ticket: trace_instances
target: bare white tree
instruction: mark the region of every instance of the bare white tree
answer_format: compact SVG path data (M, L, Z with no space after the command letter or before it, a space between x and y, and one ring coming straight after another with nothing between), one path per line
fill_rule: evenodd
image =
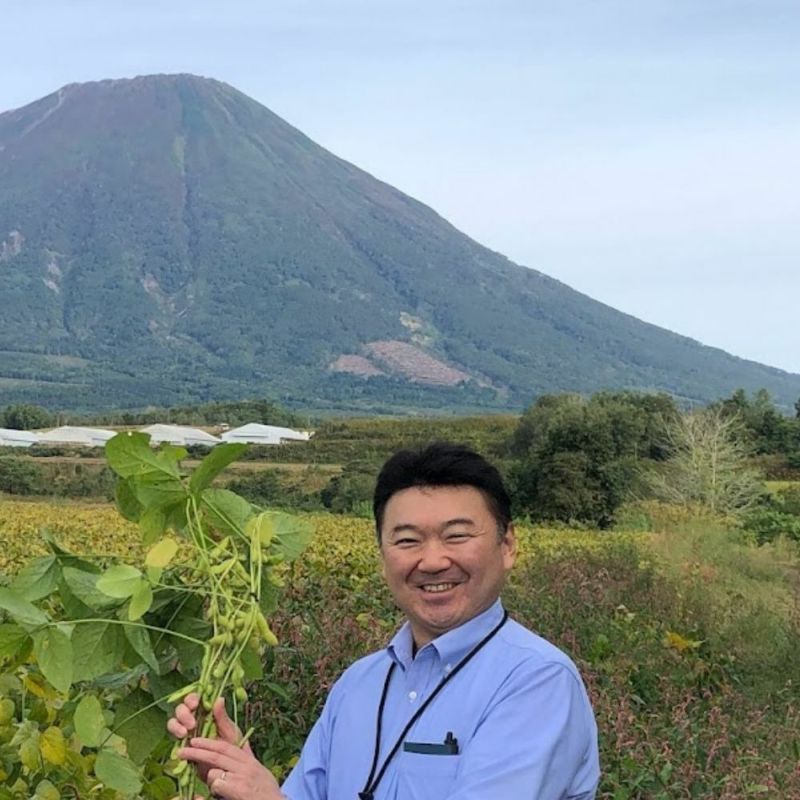
M758 472L747 464L750 451L745 431L739 417L725 412L719 408L711 407L683 414L665 423L665 445L671 456L659 470L650 472L646 477L646 483L652 495L663 501L685 505L701 505L716 513L735 514L745 511L756 503L763 492L763 483Z

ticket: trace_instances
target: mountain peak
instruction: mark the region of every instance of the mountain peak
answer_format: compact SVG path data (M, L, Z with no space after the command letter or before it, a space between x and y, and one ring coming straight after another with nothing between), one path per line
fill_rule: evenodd
M394 410L413 407L519 407L543 391L591 391L603 388L659 388L699 402L742 388L766 387L787 406L800 394L800 378L727 355L610 309L535 271L517 266L462 234L427 207L326 151L261 105L222 81L186 74L142 76L69 85L25 107L0 114L0 346L0 404L26 399L66 408L130 406L266 395L304 406Z

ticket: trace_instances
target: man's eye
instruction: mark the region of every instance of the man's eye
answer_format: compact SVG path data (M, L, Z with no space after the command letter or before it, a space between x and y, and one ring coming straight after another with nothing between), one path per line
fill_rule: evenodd
M462 541L470 538L470 534L463 532L455 532L447 535L447 541Z
M402 539L395 540L394 544L397 546L412 546L418 543L418 541L414 539L410 538L404 538Z

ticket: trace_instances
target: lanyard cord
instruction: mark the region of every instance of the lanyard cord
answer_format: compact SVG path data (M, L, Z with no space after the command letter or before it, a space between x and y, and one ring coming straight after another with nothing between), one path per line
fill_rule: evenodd
M417 710L401 732L374 780L379 755L383 713L393 672L396 665L393 660L390 666L384 684L377 714L376 735L374 754L370 773L363 790L359 794L359 800L374 800L374 793L389 765L413 725L449 681L498 633L509 617L506 610L502 619L457 665L449 674L445 676L431 694Z

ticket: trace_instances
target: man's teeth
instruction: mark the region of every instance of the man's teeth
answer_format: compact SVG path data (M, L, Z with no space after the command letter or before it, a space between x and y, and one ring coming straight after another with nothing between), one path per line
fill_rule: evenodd
M438 583L436 584L426 584L421 587L424 591L429 592L441 592L446 591L456 586L456 583Z

